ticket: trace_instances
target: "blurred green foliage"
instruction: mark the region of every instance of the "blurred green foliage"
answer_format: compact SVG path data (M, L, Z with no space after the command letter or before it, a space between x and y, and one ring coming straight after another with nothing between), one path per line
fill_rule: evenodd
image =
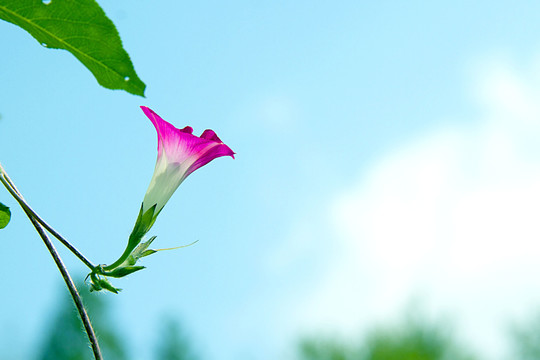
M83 329L82 324L68 292L63 291L63 295L58 303L58 307L49 320L50 328L46 330L42 345L35 358L41 360L82 360L93 359L87 336ZM111 360L117 360L138 359L130 354L125 344L127 340L122 334L122 329L118 329L111 325L115 323L107 297L100 293L90 292L88 286L80 281L77 287L82 297L98 338L104 359ZM187 335L182 329L179 322L168 316L161 322L162 326L159 334L158 342L155 348L154 359L159 360L199 360L198 356L192 348Z
M513 358L523 360L540 360L540 313L533 316L525 323L513 326L510 332L511 338L511 342L513 353Z
M295 360L477 360L470 350L456 339L448 325L443 322L431 322L419 315L410 315L395 326L376 327L354 341L347 342L340 338L320 336L307 338L299 343ZM36 358L40 360L76 360L91 359L92 355L85 332L68 293L64 291L63 295L49 322L50 328L44 332L45 336ZM104 294L90 293L86 285L79 284L79 288L99 339L104 358L108 360L118 360L133 359L126 346L127 339L121 336L123 330L112 327L114 317ZM179 322L166 315L160 322L160 327L152 358L156 360L199 360L200 356L194 351L190 337L182 328ZM510 338L513 351L509 359L530 360L540 360L540 313L525 323L513 326L510 333Z
M367 336L365 343L365 354L361 359L368 360L446 360L471 360L476 359L454 341L448 330L441 325L434 325L416 320L394 329L382 329L374 331Z
M302 341L299 346L299 360L340 360L361 359L360 355L355 347L344 345L341 341L335 340L310 338L312 339Z
M84 360L93 358L86 334L83 329L82 324L69 293L66 290L58 304L58 308L50 321L50 329L44 333L45 337L42 348L37 358L41 360ZM86 285L80 282L77 287L82 297L100 343L101 350L105 359L127 360L126 350L118 331L111 326L109 307L104 297L89 291Z
M155 358L157 360L198 360L199 358L193 350L187 335L181 328L179 322L173 320L168 317L162 322L161 336L159 338Z
M356 343L350 344L337 340L314 338L306 339L299 344L299 360L472 360L477 359L461 346L457 344L446 327L439 324L431 324L418 317L409 318L403 323L396 327L377 328L371 331Z

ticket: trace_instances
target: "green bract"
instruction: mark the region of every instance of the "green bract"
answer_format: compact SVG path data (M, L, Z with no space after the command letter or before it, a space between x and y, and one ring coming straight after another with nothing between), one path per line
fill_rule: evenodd
M1 203L0 204L0 229L5 228L9 222L11 217L11 213L9 207L6 206Z
M110 89L121 89L136 95L144 96L145 84L138 78L128 54L123 48L121 40L113 23L105 14L99 5L93 0L0 0L0 19L10 22L26 30L40 43L47 48L62 49L68 50L92 72L100 85Z

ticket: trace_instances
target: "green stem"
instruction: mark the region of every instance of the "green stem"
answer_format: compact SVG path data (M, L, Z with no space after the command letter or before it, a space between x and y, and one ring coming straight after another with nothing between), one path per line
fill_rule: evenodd
M79 294L73 281L54 246L48 238L44 231L43 227L34 219L32 214L28 212L24 209L28 217L42 239L56 264L65 282L72 297L88 337L94 356L95 360L103 360L97 337L92 326L90 319L82 301L80 294Z
M82 299L76 288L74 283L71 277L54 246L46 234L42 226L35 217L34 212L28 207L21 194L9 178L0 164L0 180L8 190L13 197L18 201L47 248L58 268L72 297L88 337L94 356L95 360L103 360L96 335L91 324L89 317L83 304Z
M13 197L15 198L26 213L30 213L33 218L48 231L55 237L65 246L87 266L91 269L94 269L95 267L89 260L64 238L55 230L49 225L29 206L15 186L3 168L0 163L0 180Z

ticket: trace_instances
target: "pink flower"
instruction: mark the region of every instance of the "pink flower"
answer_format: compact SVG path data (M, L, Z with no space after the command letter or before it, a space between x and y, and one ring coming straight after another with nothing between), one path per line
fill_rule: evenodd
M193 172L216 158L224 156L231 156L234 160L234 152L220 140L214 131L206 129L199 138L192 134L193 130L189 125L180 130L164 120L148 107L141 106L142 110L155 126L158 137L158 155L154 173L143 201L142 214L155 205L154 216L158 214L181 183Z
M144 199L137 219L129 238L127 246L123 254L113 264L96 267L91 273L94 289L98 290L106 288L114 292L118 291L99 276L121 277L144 268L140 266L134 266L138 259L156 252L147 248L155 237L141 244L143 238L153 225L160 212L180 184L193 172L216 158L224 156L231 156L234 160L234 152L220 140L213 130L206 130L198 137L192 134L192 128L188 126L182 129L178 129L164 120L148 107L141 106L144 113L151 121L156 129L158 137L158 155L154 173Z

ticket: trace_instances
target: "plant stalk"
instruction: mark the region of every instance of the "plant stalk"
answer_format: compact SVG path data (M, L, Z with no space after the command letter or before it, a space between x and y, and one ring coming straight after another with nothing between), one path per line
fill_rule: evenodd
M88 337L94 356L95 360L103 360L97 337L92 326L90 319L82 301L82 299L71 277L54 246L45 233L43 227L34 219L32 214L28 212L24 209L31 222L42 239L56 264L67 286L72 297Z
M10 193L18 202L32 223L50 253L60 272L72 297L88 337L94 356L95 360L103 360L97 338L88 315L81 298L71 277L54 246L44 231L44 226L38 221L37 216L26 203L24 199L0 164L0 180Z
M76 256L88 267L92 270L96 267L83 255L83 254L64 238L55 230L49 225L28 205L7 174L3 168L0 163L0 180L10 193L18 202L23 209L27 215L29 212L31 216L49 232L55 237L65 246Z

